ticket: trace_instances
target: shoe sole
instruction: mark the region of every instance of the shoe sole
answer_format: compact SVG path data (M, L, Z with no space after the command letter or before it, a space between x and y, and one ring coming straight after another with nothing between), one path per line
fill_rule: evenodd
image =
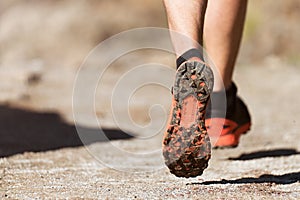
M163 140L163 154L166 164L170 170L170 172L179 177L195 177L201 175L204 169L208 167L208 162L211 156L211 144L205 125L205 112L207 103L208 103L213 86L213 72L208 66L203 63L194 61L184 63L178 68L173 89L173 106L172 108L168 127Z

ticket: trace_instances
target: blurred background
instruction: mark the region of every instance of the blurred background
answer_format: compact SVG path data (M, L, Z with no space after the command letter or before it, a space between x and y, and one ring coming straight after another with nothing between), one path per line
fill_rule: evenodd
M0 2L0 75L1 79L0 88L0 102L10 102L19 103L24 100L24 104L40 108L53 109L60 108L66 96L63 88L72 85L74 72L80 65L89 52L98 44L109 37L122 31L138 27L150 26L167 27L166 18L161 0L146 0L142 2L134 0L117 0L113 1L103 0L45 0L41 1L33 0L9 0ZM296 0L275 1L269 0L250 0L244 38L239 59L240 64L256 64L272 59L278 59L293 66L299 64L300 34L299 22L300 18L300 2ZM39 84L43 84L44 90L38 92ZM52 92L56 94L54 99ZM59 96L64 96L61 100ZM46 104L42 103L45 99Z
M113 35L126 30L139 27L168 27L162 1L158 0L145 0L141 1L133 0L45 0L41 1L35 0L6 0L0 2L0 103L2 110L2 115L0 123L4 123L7 116L5 108L10 107L37 112L51 112L58 113L72 124L72 91L76 72L88 54L97 44ZM299 26L300 14L300 0L294 0L276 1L272 0L250 0L243 42L237 67L263 67L265 63L271 64L275 63L282 66L281 71L286 65L298 67L300 61L299 53L300 45L300 30ZM155 52L146 52L140 63L148 61L165 63L170 65L174 65L174 57L168 54L156 56ZM146 112L145 102L141 101L133 109L132 117L143 124L149 122L149 117ZM100 118L107 119L107 124L112 119L109 108L109 99L97 108L97 114ZM120 61L113 64L111 74L112 78L108 78L106 84L113 85L109 81L117 80L116 72L121 72L125 62ZM166 98L161 104L168 105L170 99ZM156 87L152 89L166 95L166 90L159 91ZM140 92L140 98L144 98L144 94ZM133 55L134 59L141 56ZM153 100L149 96L149 103ZM13 119L17 116L9 115Z

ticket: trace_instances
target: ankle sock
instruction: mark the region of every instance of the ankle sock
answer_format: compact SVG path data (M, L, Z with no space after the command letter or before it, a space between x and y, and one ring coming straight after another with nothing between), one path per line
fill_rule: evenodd
M226 110L226 115L229 115L234 112L237 96L237 88L234 82L232 82L231 87L227 89L224 91L216 92L212 92L211 94L210 103L208 104L206 116L207 118L218 117L225 117L221 115L225 115L224 114ZM225 98L226 100L226 105L224 102ZM213 104L213 108L212 106Z
M204 59L202 54L199 49L194 48L192 49L191 49L187 51L177 58L176 63L177 69L178 69L180 65L191 58L195 57L199 58L203 61Z

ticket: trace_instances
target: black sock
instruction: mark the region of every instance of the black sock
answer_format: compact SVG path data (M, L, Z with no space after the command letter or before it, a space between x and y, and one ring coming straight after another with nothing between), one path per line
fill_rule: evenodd
M193 57L195 57L200 58L203 62L204 60L203 56L199 49L198 49L195 48L191 49L187 51L177 58L176 62L177 70L181 64Z
M218 117L222 117L223 114L224 116L225 110L227 115L229 114L229 115L234 112L237 96L237 88L234 82L232 82L231 86L227 89L225 91L213 92L211 94L210 102L206 110L206 116L207 118ZM226 106L224 102L224 101L226 98ZM212 107L213 104L213 109Z

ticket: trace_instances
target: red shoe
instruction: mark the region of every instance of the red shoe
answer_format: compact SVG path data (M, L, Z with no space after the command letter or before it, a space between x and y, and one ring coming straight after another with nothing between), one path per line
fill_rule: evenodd
M206 64L195 61L187 61L180 66L177 71L173 88L173 100L168 127L164 135L163 144L163 154L166 164L170 170L170 172L179 177L194 177L202 174L204 169L208 167L208 162L211 156L211 143L205 127L205 116L206 106L209 100L213 85L213 72Z
M214 141L213 148L230 148L237 147L239 143L240 136L250 130L251 124L251 119L250 115L246 106L243 102L237 95L237 90L236 86L233 82L232 85L226 92L227 107L226 110L226 116L222 115L222 110L225 111L218 103L218 101L224 101L224 93L222 98L222 94L214 92L212 94L213 107L212 110L210 105L207 109L206 118L205 124L210 138Z

